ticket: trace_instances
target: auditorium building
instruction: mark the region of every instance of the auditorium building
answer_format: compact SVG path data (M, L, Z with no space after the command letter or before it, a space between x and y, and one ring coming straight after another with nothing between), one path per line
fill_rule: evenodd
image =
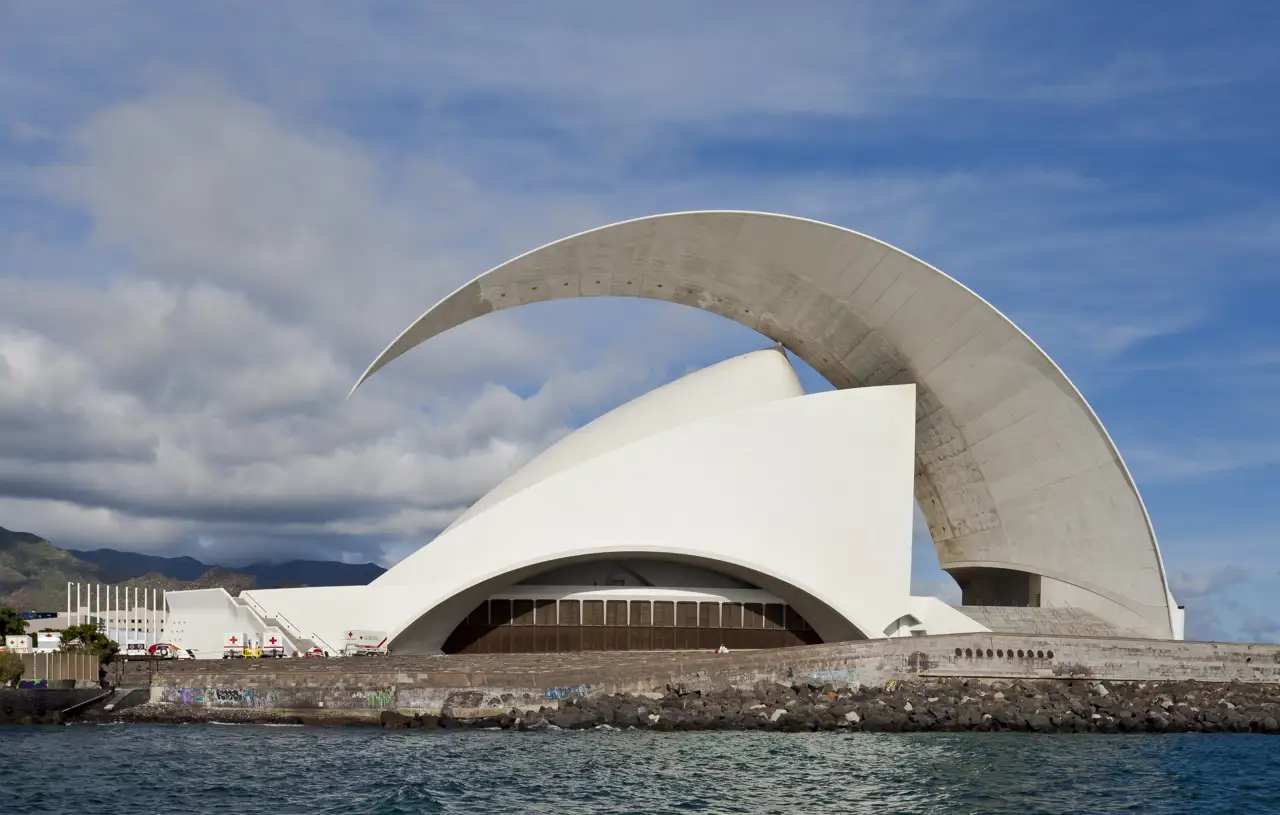
M970 289L915 257L870 237L829 224L774 214L720 211L659 215L602 227L537 248L482 274L429 309L378 356L355 386L422 342L490 312L553 299L602 296L651 298L711 311L758 331L765 347L686 375L607 413L560 440L483 496L445 531L367 586L253 590L234 597L220 589L168 593L168 631L202 656L215 655L223 632L280 629L297 649L340 650L347 629L385 630L393 653L467 653L770 648L821 642L986 631L1182 639L1183 612L1173 599L1150 518L1127 467L1099 419L1061 369L1019 328ZM912 517L919 506L941 565L961 587L961 604L911 594ZM786 352L812 366L835 390L805 393Z

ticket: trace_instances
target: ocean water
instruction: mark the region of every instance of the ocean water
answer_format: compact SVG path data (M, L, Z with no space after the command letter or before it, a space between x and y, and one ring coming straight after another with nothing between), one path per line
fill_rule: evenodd
M625 731L396 731L257 726L84 725L63 727L0 727L0 762L5 778L0 794L2 813L291 813L355 815L393 813L795 813L1280 813L1280 737L1242 735L1135 736L994 734L894 734L660 733Z

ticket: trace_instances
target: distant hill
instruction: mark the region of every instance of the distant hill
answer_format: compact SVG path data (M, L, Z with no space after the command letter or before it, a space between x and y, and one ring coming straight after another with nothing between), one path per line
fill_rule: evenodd
M374 563L354 564L328 561L294 560L278 564L260 563L229 569L234 572L253 577L258 588L272 588L308 586L366 585L386 570ZM213 567L190 557L166 557L106 549L88 550L65 550L81 560L97 565L98 578L106 582L117 582L150 572L183 581L195 580Z
M66 582L117 584L168 590L222 587L235 594L244 589L334 585L366 585L386 570L375 564L346 564L337 562L300 560L277 564L261 563L234 569L205 564L191 557L165 557L105 549L88 551L62 550L35 534L11 531L0 527L0 605L27 610L53 611L66 608Z

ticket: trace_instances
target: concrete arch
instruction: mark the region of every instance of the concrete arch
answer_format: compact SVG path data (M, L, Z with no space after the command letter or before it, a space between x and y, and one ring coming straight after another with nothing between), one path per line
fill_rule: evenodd
M866 635L824 599L801 587L768 573L723 558L654 550L636 551L602 551L530 563L473 583L441 602L433 604L415 616L408 618L400 629L392 632L391 648L398 653L436 653L448 637L474 607L492 594L549 568L601 559L632 556L666 560L707 568L755 585L783 600L803 615L825 643L867 639Z
M355 385L419 343L483 314L529 303L573 297L634 296L683 304L731 318L787 346L839 389L915 383L917 405L915 491L943 568L970 575L981 569L1025 573L1081 603L1084 594L1100 599L1094 613L1149 636L1171 637L1180 627L1151 522L1129 471L1098 417L1058 366L1004 315L963 285L915 257L871 237L830 224L769 213L717 211L660 215L609 225L560 240L514 258L471 281L428 310L378 356Z

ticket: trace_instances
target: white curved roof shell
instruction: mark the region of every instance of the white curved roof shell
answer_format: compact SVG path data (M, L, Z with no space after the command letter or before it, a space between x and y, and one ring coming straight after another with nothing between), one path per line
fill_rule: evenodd
M418 607L403 609L390 633L397 651L415 652L437 650L457 624L479 601L526 577L572 560L654 557L710 567L768 591L797 608L825 641L883 636L884 628L907 612L910 597L911 481L914 387L907 386L837 391L746 404L666 426L534 482L447 531L371 583L369 590L415 586ZM768 363L739 366L743 372L770 372ZM691 388L678 388L687 399L702 390L696 376ZM785 357L773 350L758 352L764 359Z
M745 354L694 372L648 392L590 422L549 447L481 498L452 524L453 528L521 490L586 461L662 430L736 409L802 395L804 391L791 365L780 350Z
M738 321L785 345L840 389L912 383L916 385L915 494L930 529L943 568L997 568L1044 576L1063 595L1091 598L1092 610L1120 626L1160 638L1174 635L1176 613L1149 518L1123 461L1096 415L1060 369L1017 327L969 289L920 260L873 238L832 225L780 215L743 212L697 212L655 216L603 227L549 244L488 271L432 307L374 361L359 382L421 342L483 314L524 304L568 297L637 296L694 306Z
M794 607L826 642L895 635L907 614L925 624L930 634L988 630L935 598L910 597L915 387L906 385L803 395L784 353L773 348L744 355L688 375L628 403L575 432L529 465L538 477L519 471L485 498L484 509L450 528L367 586L255 590L240 595L265 619L278 619L332 650L349 628L386 630L396 653L435 653L472 608L489 596L523 591L536 595L559 586L519 587L520 580L586 562L654 559L709 569L756 587ZM192 615L188 640L197 648L215 650L228 618ZM629 590L644 595L689 596L691 591L725 597L735 590L661 587Z

